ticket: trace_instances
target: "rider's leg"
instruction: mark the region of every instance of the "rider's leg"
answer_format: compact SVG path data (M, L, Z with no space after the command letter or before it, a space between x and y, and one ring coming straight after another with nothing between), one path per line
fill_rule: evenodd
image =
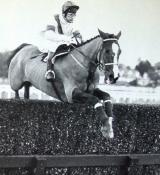
M55 77L55 72L54 74L52 59L54 55L54 52L48 52L47 66L47 71L45 75L45 76L47 80L53 80Z

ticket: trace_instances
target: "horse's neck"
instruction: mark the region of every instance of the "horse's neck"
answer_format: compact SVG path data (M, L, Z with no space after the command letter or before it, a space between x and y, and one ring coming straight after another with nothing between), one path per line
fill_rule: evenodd
M102 41L99 37L95 39L94 39L88 43L87 43L81 47L79 48L86 56L94 61L96 59L97 55L98 52L102 43Z

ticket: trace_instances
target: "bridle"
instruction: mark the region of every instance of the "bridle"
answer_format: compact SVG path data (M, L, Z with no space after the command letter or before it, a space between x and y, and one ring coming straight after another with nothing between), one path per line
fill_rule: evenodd
M119 57L121 53L120 44L119 46L118 39L114 38L110 38L108 39L103 39L103 42L99 52L98 53L97 57L99 65L99 69L102 70L104 70L105 65L106 66L117 65L118 67L119 63ZM102 47L105 42L107 42L108 41L115 41L115 45L116 43L118 47L117 60L116 58L117 62L116 63L112 62L103 64L102 62L101 64L101 55L103 48L104 47Z
M97 63L93 61L90 61L90 65L91 64L95 66L95 68L99 67L100 70L104 70L105 65L106 66L115 65L119 65L118 61L119 59L119 55L120 57L121 51L120 46L118 42L118 39L114 38L110 38L108 39L103 39L103 40L102 44L98 50L97 54L96 58L97 56ZM115 45L116 43L118 47L117 60L116 58L117 62L116 63L112 62L113 63L104 63L106 64L101 63L101 56L103 48L103 44L108 41L115 41ZM71 57L75 60L80 67L85 68L87 69L88 67L79 62L77 58L71 53L70 52ZM72 44L71 45L72 47L82 55L86 58L89 58L87 59L91 60L91 58L83 53L83 52L76 47Z

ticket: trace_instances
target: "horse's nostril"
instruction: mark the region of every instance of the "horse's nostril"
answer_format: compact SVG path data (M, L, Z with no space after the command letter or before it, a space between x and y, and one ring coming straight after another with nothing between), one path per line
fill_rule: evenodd
M110 74L109 77L110 80L114 79L114 75L112 74Z

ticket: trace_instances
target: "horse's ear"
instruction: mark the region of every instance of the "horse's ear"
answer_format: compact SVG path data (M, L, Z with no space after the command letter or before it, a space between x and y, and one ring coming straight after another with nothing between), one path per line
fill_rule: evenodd
M102 32L98 27L98 31L100 35Z
M103 37L103 40L106 36L106 35L103 31L102 32L99 28L98 31L102 39Z
M119 33L114 37L118 39L119 39L121 35L121 31L119 31Z

